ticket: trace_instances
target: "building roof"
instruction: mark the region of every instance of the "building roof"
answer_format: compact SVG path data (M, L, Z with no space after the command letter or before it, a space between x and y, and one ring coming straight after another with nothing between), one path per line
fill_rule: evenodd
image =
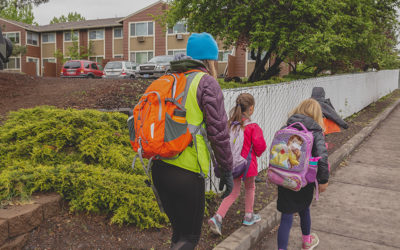
M38 26L40 32L59 31L64 30L68 30L75 29L73 30L84 29L101 28L105 27L109 27L122 26L122 24L118 21L122 18L120 17L116 18L111 18L101 19L89 20L73 22L59 23L40 26Z
M27 30L34 31L38 31L38 28L39 26L32 25L16 21L2 18L0 18L0 20L3 20L4 21L12 24L18 26Z
M69 30L74 29L72 30L87 29L98 28L111 27L122 26L122 23L120 23L121 17L116 18L111 18L101 19L89 20L73 22L60 23L38 26L32 25L12 20L0 18L2 20L20 27L30 31L41 32L61 31L65 30Z
M147 7L141 9L125 17L120 18L119 21L121 22L135 15L148 9L161 3L166 3L162 0L160 0L152 4L147 6Z

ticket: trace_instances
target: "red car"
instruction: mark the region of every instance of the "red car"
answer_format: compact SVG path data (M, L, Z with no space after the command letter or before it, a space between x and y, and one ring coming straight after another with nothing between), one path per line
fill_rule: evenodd
M101 65L96 62L92 61L84 60L68 60L64 65L61 71L61 77L76 78L101 78L103 75L103 69Z

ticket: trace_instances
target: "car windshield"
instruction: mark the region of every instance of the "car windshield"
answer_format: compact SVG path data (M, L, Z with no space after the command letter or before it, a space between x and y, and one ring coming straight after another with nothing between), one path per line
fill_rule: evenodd
M167 63L173 60L173 56L156 56L158 57L154 57L148 62L151 63Z
M122 69L122 62L109 62L105 67L105 69Z
M80 61L68 61L70 62L66 62L66 65L65 63L64 68L69 68L76 69L81 67L81 65Z

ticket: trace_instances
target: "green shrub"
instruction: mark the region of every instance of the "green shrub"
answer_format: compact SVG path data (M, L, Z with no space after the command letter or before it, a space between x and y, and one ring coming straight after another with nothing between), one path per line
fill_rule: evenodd
M43 106L30 109L23 109L9 114L8 118L0 129L0 201L16 198L28 199L33 192L42 191L54 191L60 193L66 200L70 201L70 210L112 214L111 222L119 224L130 223L142 228L161 227L167 223L166 214L161 214L151 189L144 182L146 178L143 170L139 167L133 171L131 165L134 153L129 142L128 130L126 124L127 115L117 113L108 113L92 110L57 109L53 107Z
M134 156L134 153L129 143L129 138L126 123L127 116L119 113L108 113L92 110L85 110L79 111L71 109L64 110L51 107L44 106L31 109L22 109L16 112L11 112L4 125L0 127L0 171L6 164L12 164L14 159L29 160L35 163L47 165L51 165L64 164L79 161L86 164L99 165L105 168L112 168L119 169L125 172L131 172L131 162Z
M33 192L42 191L55 191L61 194L66 200L70 201L70 207L72 211L84 211L98 213L108 213L112 214L111 222L118 224L131 223L136 225L141 228L157 227L161 227L168 222L166 215L160 212L151 189L145 185L145 176L125 173L115 169L105 169L98 166L88 165L79 162L66 165L51 166L31 164L33 163L26 161L13 166L9 166L0 173L0 200L5 200L10 199L16 196L25 197L29 197Z

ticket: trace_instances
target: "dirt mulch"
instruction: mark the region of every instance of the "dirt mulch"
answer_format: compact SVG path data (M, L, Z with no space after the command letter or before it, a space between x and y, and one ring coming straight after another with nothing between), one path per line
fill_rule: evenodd
M149 83L136 80L78 79L44 78L34 77L23 75L0 73L0 115L4 115L9 111L21 108L29 108L39 105L50 105L62 108L70 107L80 109L88 108L105 109L123 108L132 106ZM168 249L170 245L170 239L172 232L169 227L161 229L140 230L134 226L118 226L109 224L109 218L105 215L99 215L80 213L69 213L68 204L64 203L64 209L56 216L47 220L38 228L31 233L24 249ZM359 131L388 106L400 97L400 91L396 90L391 96L372 104L347 120L350 128L339 133L331 134L326 137L329 147L328 152L331 153L338 148ZM243 216L244 204L243 191L241 196L231 207L223 223L223 237L214 236L208 229L207 220L216 210L221 201L218 197L209 203L203 225L201 240L197 249L211 249L240 227ZM256 182L255 212L259 211L276 197L276 188L272 186L266 187L265 182L266 178L264 170L260 175L262 182Z
M0 72L0 115L4 116L10 111L14 111L23 108L30 108L41 105L49 105L61 108L74 108L81 109L85 108L102 109L132 108L148 85L148 81L124 79L79 79L46 77L36 77L20 74Z

